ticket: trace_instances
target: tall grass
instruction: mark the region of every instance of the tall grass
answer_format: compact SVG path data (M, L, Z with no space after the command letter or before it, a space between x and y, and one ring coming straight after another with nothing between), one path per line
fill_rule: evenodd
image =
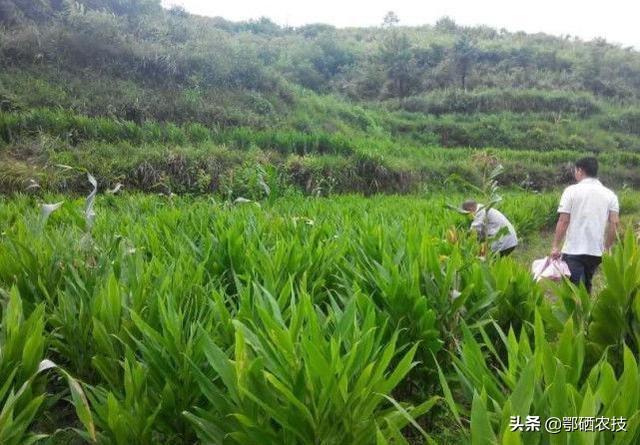
M16 142L25 137L32 137L43 134L59 138L68 143L74 145L84 141L98 141L111 144L126 142L135 145L146 143L177 145L200 144L211 141L220 144L226 144L241 150L257 147L282 153L292 153L303 155L312 153L323 154L350 154L353 150L352 144L346 136L329 134L325 132L308 133L292 130L257 130L244 127L237 127L229 129L215 130L198 123L189 123L181 126L168 122L164 123L149 121L139 124L130 121L103 117L91 117L64 110L42 108L19 113L0 112L0 138L6 143Z
M486 257L475 237L467 233L468 219L444 207L463 198L462 193L423 198L398 196L264 199L260 206L201 198L145 195L98 195L94 205L95 219L89 227L84 218L84 199L67 199L41 226L36 197L22 196L0 201L0 288L13 290L2 294L3 310L0 344L2 367L15 391L26 383L33 404L22 418L21 437L73 427L88 442L123 444L250 443L285 444L405 444L412 440L436 441L439 436L473 437L479 411L488 411L490 428L498 436L502 430L498 419L510 411L506 404L535 346L524 346L531 325L540 327L541 319L550 345L569 320L592 341L590 323L570 305L581 296L572 287L558 287L558 304L549 303L526 269L509 258ZM539 196L507 193L501 208L527 238L549 222L537 214L553 213L554 195ZM77 384L50 386L56 397L72 397L78 416L52 416L52 410L73 413L72 406L44 404L44 375L32 376L44 358L55 361ZM523 366L507 367L507 376L490 376L492 364L462 389L457 387L471 360L457 358L458 351L473 351L475 363L486 359L476 353L480 340L494 357L488 363L507 363L515 353ZM617 256L607 262L607 277L613 281L626 262ZM521 354L512 345L510 330L521 333ZM582 395L586 394L578 369L571 381ZM457 410L461 425L454 427L456 414L445 414L445 405ZM561 351L554 346L545 353L564 361ZM468 404L472 404L470 433L465 432ZM631 255L634 238L624 240L625 255ZM610 365L600 364L621 372L612 354ZM450 426L442 430L442 415ZM449 393L458 395L453 405ZM36 424L34 418L51 419Z
M584 117L601 112L601 106L590 94L571 92L530 90L522 89L515 90L505 89L496 90L492 89L468 92L454 89L450 89L412 97L402 100L398 106L404 110L438 115L456 113L493 113L507 111L517 113L553 113L565 113L574 114Z

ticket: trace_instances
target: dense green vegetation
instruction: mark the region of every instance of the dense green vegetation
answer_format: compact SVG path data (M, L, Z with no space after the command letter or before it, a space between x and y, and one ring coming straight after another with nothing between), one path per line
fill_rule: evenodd
M280 27L266 19L236 24L220 18L195 17L179 9L163 10L155 0L99 1L0 1L0 184L3 191L24 190L34 179L51 178L46 184L63 191L82 181L80 174L74 181L51 168L66 157L78 170L90 169L107 184L150 189L139 180L140 171L149 172L155 186L176 192L224 191L225 178L246 167L275 168L285 180L311 193L317 174L342 180L339 190L372 191L416 191L434 178L445 178L459 168L427 163L427 159L450 156L436 148L494 148L502 162L517 167L509 183L544 188L562 182L564 162L586 152L602 153L608 183L638 185L637 155L640 148L640 53L608 43L459 26L445 17L432 26L402 27L391 14L377 28L337 29L323 24L295 28ZM550 152L565 151L551 163L546 155L514 153L521 151ZM183 181L185 168L201 180ZM627 162L608 162L622 155ZM473 163L467 162L466 171L473 171ZM174 166L175 157L186 168ZM518 162L525 155L532 163Z
M20 445L29 443L337 445L470 444L635 444L640 442L640 194L640 58L639 52L609 43L459 26L445 17L432 26L402 27L392 13L375 29L339 29L320 24L288 29L266 19L237 23L160 8L158 0L0 0L0 444ZM529 270L531 259L546 252L561 184L571 181L570 163L587 152L600 159L602 179L619 192L624 230L614 250L605 256L594 297L568 283L534 283ZM449 208L470 194L499 206L516 225L521 244L513 257L498 258L468 230L469 218ZM627 432L539 434L510 431L510 416L625 416ZM501 201L496 195L498 165L500 184L509 186Z
M510 258L484 257L485 247L467 233L468 218L444 207L463 196L448 194L427 199L414 197L290 197L269 202L219 202L205 198L138 196L98 196L95 202L47 195L47 202L63 201L60 206L38 206L38 198L23 196L0 200L0 375L10 374L0 393L0 435L5 443L23 443L38 434L48 434L48 443L152 444L156 443L369 444L425 443L427 436L436 443L480 443L493 435L506 441L505 420L516 413L627 416L630 431L616 434L621 443L637 444L638 390L638 304L640 285L640 247L631 232L604 264L605 282L593 304L583 291L563 283L549 288L533 283L527 267ZM508 193L499 207L513 219L525 246L552 223L558 194L533 195ZM640 207L637 191L620 194L628 230L635 225ZM55 362L63 374L36 370L41 359ZM535 435L524 434L508 443L538 443ZM601 432L597 443L610 443L611 433ZM556 443L575 443L568 435Z

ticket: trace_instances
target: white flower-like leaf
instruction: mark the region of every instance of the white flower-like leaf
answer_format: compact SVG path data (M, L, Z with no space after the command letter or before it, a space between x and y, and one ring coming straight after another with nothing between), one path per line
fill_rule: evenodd
M54 362L48 359L44 359L39 363L37 373L40 373L49 369L56 368L57 366Z
M40 186L38 182L33 179L29 179L29 184L26 188L26 190L29 190L33 189L40 188Z
M41 207L41 213L43 220L47 221L46 220L50 215L50 214L59 209L62 205L64 201L61 201L56 203L50 204L42 204Z
M268 184L265 182L263 177L261 175L259 178L259 184L267 196L269 196L271 192L271 190Z
M314 220L307 217L297 216L295 216L292 218L294 222L303 221L304 223L305 224L311 226L315 225L315 221Z
M95 199L97 192L97 182L95 178L89 173L87 173L87 177L93 188L92 192L88 196L86 201L85 210L85 218L87 225L88 231L92 228L95 217L95 212L93 208L94 207Z
M107 194L116 194L123 189L124 186L120 183L117 183L114 188L106 191Z

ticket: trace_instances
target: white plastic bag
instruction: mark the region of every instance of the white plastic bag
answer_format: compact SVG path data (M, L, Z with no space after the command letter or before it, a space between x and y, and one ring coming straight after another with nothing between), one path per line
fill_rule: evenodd
M563 261L559 259L555 260L548 257L547 257L533 261L532 266L532 271L535 281L539 281L542 279L549 279L555 281L560 281L563 277L571 275L568 265Z

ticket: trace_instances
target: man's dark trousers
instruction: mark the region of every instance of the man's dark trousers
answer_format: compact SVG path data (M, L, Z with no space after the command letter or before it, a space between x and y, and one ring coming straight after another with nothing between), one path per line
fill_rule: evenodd
M591 293L593 276L601 262L602 258L600 256L563 254L562 258L567 264L571 273L571 282L578 286L580 282L583 282L588 292Z

